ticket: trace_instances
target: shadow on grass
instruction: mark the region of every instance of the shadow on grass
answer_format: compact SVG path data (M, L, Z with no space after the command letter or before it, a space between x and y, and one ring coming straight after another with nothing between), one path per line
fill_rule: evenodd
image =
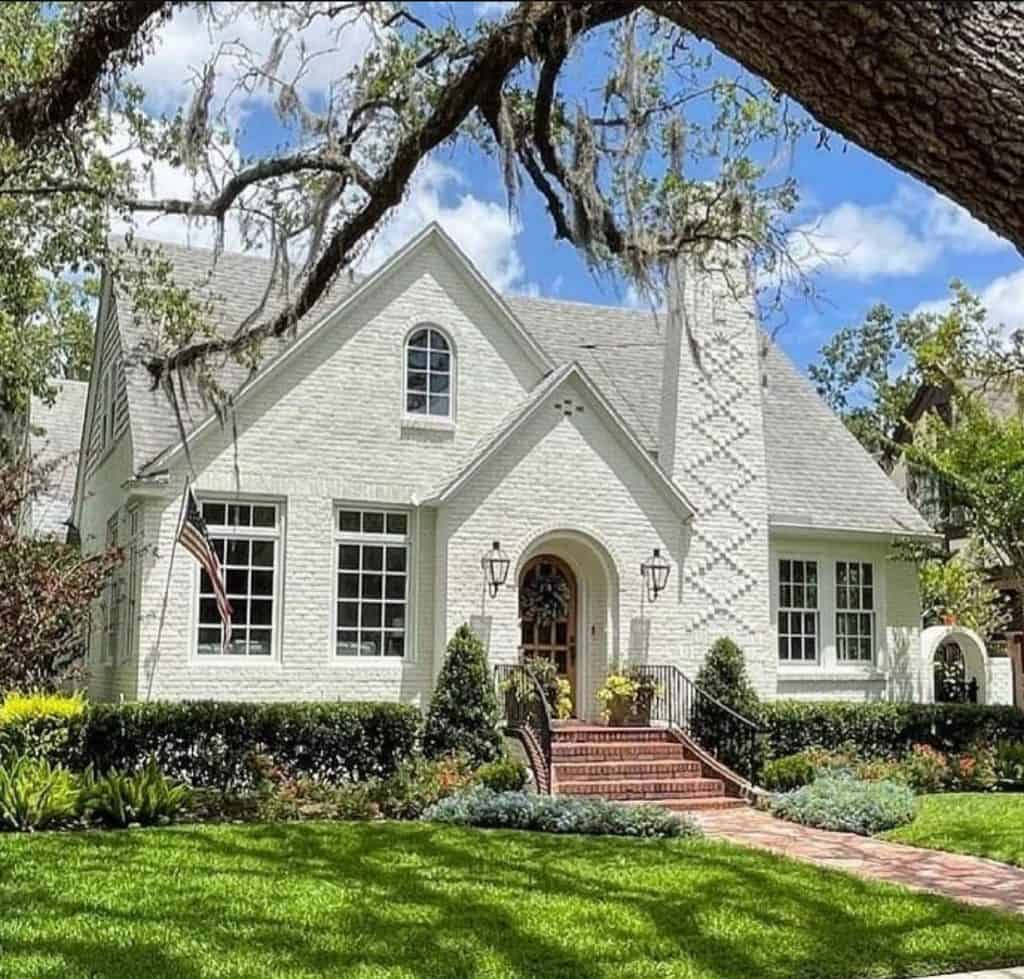
M898 976L1024 961L1024 921L829 872L765 854L705 841L650 842L447 829L428 825L383 823L221 827L0 839L0 976L123 977L293 976L562 977L601 979L612 976L819 977Z

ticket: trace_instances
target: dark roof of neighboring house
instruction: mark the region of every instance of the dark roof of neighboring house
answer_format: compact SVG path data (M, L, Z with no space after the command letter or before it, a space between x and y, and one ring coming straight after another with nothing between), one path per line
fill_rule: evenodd
M48 406L42 399L33 397L31 401L29 447L32 459L37 463L54 464L47 490L32 502L30 531L37 535L51 535L63 538L66 532L66 522L70 519L82 428L89 385L85 382L55 379L51 382L57 391L54 403Z
M770 513L778 524L856 532L930 534L931 529L803 378L785 355L765 336L763 396ZM664 325L651 311L509 295L501 297L519 323L555 364L578 361L649 452L657 453L665 342ZM212 253L207 249L161 244L174 266L177 283L210 300L214 321L226 331L235 330L262 300L270 262L257 256L222 253L211 273ZM163 393L153 390L149 375L141 363L146 341L145 327L136 323L126 296L118 296L118 319L128 364L127 384L136 467L139 471L177 441L178 433L173 411ZM299 334L359 285L359 280L342 276L298 326ZM233 361L222 368L222 384L234 391L251 375ZM193 430L211 413L195 400L182 417L187 433ZM288 348L293 336L273 341L263 358L264 367ZM266 304L264 316L284 306L285 297L277 292Z

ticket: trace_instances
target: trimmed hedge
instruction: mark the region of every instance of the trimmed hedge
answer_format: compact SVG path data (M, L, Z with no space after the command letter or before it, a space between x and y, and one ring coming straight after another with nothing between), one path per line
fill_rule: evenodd
M1024 741L1024 712L1013 707L948 704L814 702L781 700L762 704L759 719L769 756L775 758L797 754L809 748L833 750L853 746L862 757L901 758L916 744L927 744L945 752L961 752L978 743L991 744L1001 740Z
M79 718L41 718L25 723L0 726L0 751L30 752L80 771L91 765L95 771L139 771L153 758L163 774L195 787L233 790L253 787L259 776L255 754L267 754L285 777L348 781L390 776L415 749L422 718L417 708L386 703L230 703L202 701L198 702L106 704L90 705Z

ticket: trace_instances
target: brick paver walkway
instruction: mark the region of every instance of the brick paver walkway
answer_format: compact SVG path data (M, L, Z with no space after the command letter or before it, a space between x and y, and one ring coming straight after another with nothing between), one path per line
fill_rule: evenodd
M761 848L826 867L936 893L958 900L1024 913L1024 870L982 858L923 849L851 834L825 831L780 820L764 812L749 808L696 814L697 819L708 835L737 843Z

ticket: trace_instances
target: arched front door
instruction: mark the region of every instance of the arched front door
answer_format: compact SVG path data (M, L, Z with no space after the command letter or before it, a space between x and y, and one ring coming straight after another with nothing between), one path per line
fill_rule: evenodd
M534 658L545 658L554 662L560 676L567 678L571 686L573 705L577 703L577 585L575 575L566 563L554 555L539 555L528 562L524 568L519 581L519 609L521 625L521 655L524 662Z

